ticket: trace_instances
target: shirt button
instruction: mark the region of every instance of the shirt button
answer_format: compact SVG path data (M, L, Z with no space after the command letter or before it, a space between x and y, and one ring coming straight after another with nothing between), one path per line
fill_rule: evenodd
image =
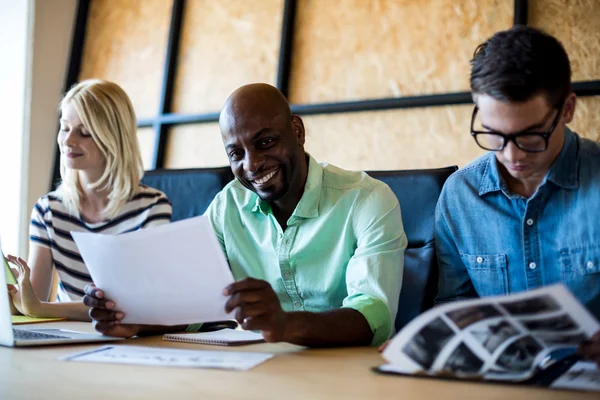
M283 274L283 277L287 279L288 278L290 277L290 273L286 272Z
M592 261L588 261L587 264L586 263L588 269L593 269L594 267L594 263Z
M532 226L534 223L533 219L527 219L526 223L528 224L526 225Z
M484 257L479 256L476 258L476 262L480 264L484 261L483 258Z
M300 301L296 301L294 304L295 307L299 307L301 306L301 302Z
M530 262L529 264L529 268L533 270L536 269L537 266L535 262Z

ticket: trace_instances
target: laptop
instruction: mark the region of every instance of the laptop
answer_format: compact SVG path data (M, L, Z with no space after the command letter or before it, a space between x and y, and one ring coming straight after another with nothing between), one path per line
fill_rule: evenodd
M13 328L11 318L9 299L9 294L6 288L8 274L12 276L5 264L4 271L0 273L0 345L12 347L21 347L51 345L62 345L80 343L114 341L123 339L103 335L59 329L37 328ZM0 248L0 255L4 264L6 261Z

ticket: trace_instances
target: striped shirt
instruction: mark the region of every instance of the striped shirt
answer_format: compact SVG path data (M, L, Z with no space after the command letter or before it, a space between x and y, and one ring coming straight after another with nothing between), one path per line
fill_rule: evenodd
M124 205L117 215L112 219L97 223L87 223L78 215L74 215L68 212L57 192L53 191L41 197L32 210L30 228L30 241L34 244L51 250L54 265L58 273L60 280L59 301L73 301L83 299L85 285L92 283L91 277L75 244L70 232L87 232L109 234L119 234L169 223L171 219L172 209L171 205L165 194L153 188L140 184L138 193Z

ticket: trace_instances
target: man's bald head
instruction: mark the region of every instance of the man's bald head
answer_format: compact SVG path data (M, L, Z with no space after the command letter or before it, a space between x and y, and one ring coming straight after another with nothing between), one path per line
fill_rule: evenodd
M276 88L270 85L262 83L255 83L242 86L233 92L226 101L221 111L219 121L222 134L243 123L257 120L270 121L276 124L285 123L291 121L292 113L288 102L284 95Z
M271 85L261 83L242 86L230 95L221 111L219 122L222 138L232 170L237 179L247 188L257 193L263 200L276 203L279 209L286 209L291 213L299 200L304 189L307 173L308 163L304 148L305 133L303 123L300 117L292 114L288 101L280 91Z

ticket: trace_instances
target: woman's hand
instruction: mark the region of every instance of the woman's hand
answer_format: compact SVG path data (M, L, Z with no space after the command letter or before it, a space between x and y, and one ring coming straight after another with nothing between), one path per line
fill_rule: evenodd
M22 258L9 255L6 256L7 260L12 264L16 266L18 274L15 274L18 284L18 289L13 285L9 285L9 292L12 298L12 302L14 306L21 314L34 317L40 315L42 310L43 304L35 293L30 281L30 269L26 262Z

